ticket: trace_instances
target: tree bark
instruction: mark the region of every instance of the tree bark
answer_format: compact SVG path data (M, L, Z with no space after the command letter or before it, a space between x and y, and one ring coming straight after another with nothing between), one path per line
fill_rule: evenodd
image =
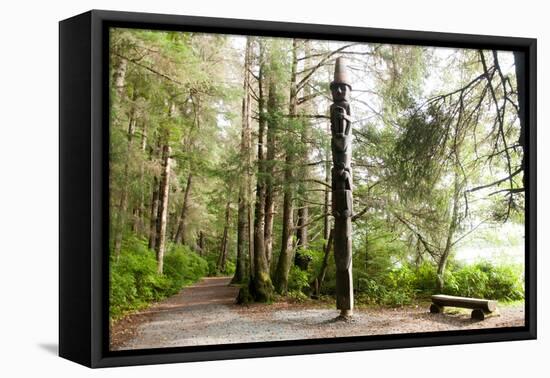
M275 206L273 186L271 186L271 190L266 190L265 205L265 219L264 240L266 259L270 272L273 260L273 227L275 210Z
M236 269L232 282L237 283L242 283L245 279L245 251L247 244L251 247L251 241L250 232L252 229L250 218L251 189L250 191L251 171L251 94L250 92L252 61L252 37L248 36L246 44L244 67L243 94L241 115L242 119L241 139L240 150L241 159L246 162L239 188L237 231L237 246Z
M173 241L177 244L187 245L187 229L191 193L194 187L194 183L193 179L196 173L193 162L191 161L188 168L188 173L181 210L177 220L176 230L173 234ZM196 93L190 96L191 104L192 108L191 113L193 116L193 122L186 136L181 138L182 148L186 149L190 152L194 151L194 147L196 136L193 131L201 130L202 99L199 93Z
M275 288L279 294L286 294L288 287L288 277L293 257L293 252L294 252L292 236L293 232L293 215L292 194L290 189L287 184L284 194L283 203L283 217L282 224L283 228L282 233L281 250L275 274ZM291 169L287 168L285 171L285 182L289 184L292 177Z
M238 207L237 230L237 247L236 268L234 276L231 282L234 283L240 283L244 281L246 276L245 256L247 233L248 213L242 188L240 186L239 190Z
M279 98L279 88L275 77L269 83L267 107L266 111L268 115L266 143L265 174L265 208L264 215L265 219L264 240L266 258L270 272L273 260L273 229L275 210L275 176L276 142L276 136L279 125L280 115L282 108Z
M157 224L156 248L157 264L157 270L159 274L163 274L163 262L166 245L166 229L167 225L168 203L170 180L170 158L171 150L168 144L168 137L162 149L162 165L163 169L161 179L161 188L159 194L159 218Z
M300 152L301 157L300 161L299 176L303 181L300 185L299 196L300 197L297 214L297 229L296 233L297 241L297 249L295 261L295 265L307 268L309 261L305 260L301 255L301 250L308 249L308 234L309 212L307 189L306 185L310 172L310 168L308 164L309 160L309 146L308 141L310 134L310 120L306 117L301 117L301 144L302 148ZM304 98L308 98L312 95L311 88L306 82L303 86L303 94ZM311 106L307 106L312 102L307 102L302 107L300 114L302 115L311 113ZM305 56L311 55L311 50L310 41L304 41Z
M283 212L281 250L275 274L275 288L278 293L282 294L286 294L288 289L288 278L294 251L292 238L293 232L293 174L294 152L287 148L285 160L284 179ZM289 107L289 114L291 118L297 115L297 92L296 79L297 57L297 42L295 38L293 41L291 73Z
M217 265L217 270L220 272L224 272L226 267L228 239L228 235L230 223L230 210L231 202L228 201L226 205L225 212L225 216L224 227L221 244L220 248L220 252Z
M144 219L145 215L145 179L144 181L145 173L145 166L142 160L140 167L139 180L140 190L140 194L139 203L137 207L135 212L134 225L134 232L140 235L144 233L145 227L145 223ZM147 143L147 123L143 123L141 143L140 147L142 154L145 154Z
M266 165L265 163L263 142L266 124L263 87L264 71L263 67L264 49L263 42L260 46L261 49L260 56L261 61L260 76L261 79L259 89L260 96L259 107L258 154L258 172L256 186L256 195L254 225L254 273L250 289L250 293L254 300L260 302L266 302L271 300L273 288L270 276L265 250L264 238L265 224ZM275 84L274 81L270 81L270 86Z
M526 124L526 99L525 83L526 79L525 74L525 52L514 52L514 58L517 86L518 108L518 116L520 123L520 133L518 142L522 147L522 153L523 151L521 166L523 173L523 187L525 191L527 187L527 171L526 166L527 162L526 151L527 151L526 146L527 143L525 134Z
M161 131L161 135L159 140L162 144L161 153L161 167L162 167L159 191L158 208L156 230L156 239L155 248L157 260L157 270L159 274L163 274L163 263L166 246L167 232L168 208L170 181L170 162L171 148L169 144L170 138L170 130L167 128ZM168 117L170 118L174 115L175 109L175 103L168 103Z
M186 227L187 217L189 206L189 200L192 184L192 179L193 175L191 171L188 175L187 182L184 194L182 209L178 222L177 230L173 241L177 244L186 244L185 235L186 231Z
M458 226L458 220L460 205L461 190L459 161L458 156L455 156L455 166L453 192L453 199L450 222L447 233L445 247L439 258L437 272L437 276L436 289L438 292L442 292L444 288L444 276L447 263L452 250L453 240L455 234Z
M296 233L297 239L297 246L300 250L308 248L308 231L309 213L309 209L307 205L303 201L298 209L297 214L297 220L298 220Z
M276 149L275 143L277 123L274 113L278 107L274 84L269 91L268 108L268 114L270 114L267 132L267 142L265 166L265 222L264 237L265 251L268 267L271 269L273 253L273 227L275 208L274 175L275 153L276 155L275 147Z
M120 58L119 63L117 67L113 73L113 78L114 86L118 99L121 99L125 85L126 74L128 61L125 59Z
M157 235L156 231L159 203L159 181L156 175L153 178L153 184L152 182L153 189L151 201L150 221L149 228L149 235L148 248L151 250L156 250Z
M317 298L319 297L321 288L325 278L328 267L330 255L330 251L332 250L334 229L331 229L325 246L324 252L324 256L319 274L314 281L314 291Z
M201 257L204 256L205 253L204 248L205 248L204 241L204 233L201 229L199 232L199 239L198 243L199 249L199 254Z
M250 84L251 86L251 71L248 71L249 79L248 94L249 96L247 105L248 105L247 115L248 117L247 121L248 127L245 134L245 138L247 155L247 165L246 188L246 205L248 218L247 220L248 242L248 252L250 265L252 265L254 249L254 198L253 177L254 175L252 161L252 132L251 119L252 113L251 108L252 104ZM260 70L264 54L262 44L260 43ZM261 81L259 84L260 90L262 87ZM251 55L249 59L253 59ZM250 61L250 65L252 65L252 61Z
M124 164L122 176L122 183L121 194L118 206L117 222L115 227L114 248L115 259L118 261L120 254L124 229L126 221L126 214L128 206L128 176L130 155L132 147L133 136L135 129L136 120L135 119L135 110L133 106L128 124L127 139L126 158Z

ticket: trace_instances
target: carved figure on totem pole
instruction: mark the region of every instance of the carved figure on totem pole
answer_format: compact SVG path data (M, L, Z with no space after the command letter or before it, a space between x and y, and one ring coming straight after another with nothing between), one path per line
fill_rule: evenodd
M352 138L351 117L349 98L352 89L347 75L345 63L342 58L337 58L335 68L334 79L330 86L333 102L330 108L331 130L331 145L333 161L332 176L332 214L335 218L334 231L334 252L336 267L336 296L337 308L341 310L340 318L346 319L351 317L354 303L353 296L352 261L352 242L351 233L352 229L351 218L353 214L352 199L352 178L351 161L352 149L351 142Z

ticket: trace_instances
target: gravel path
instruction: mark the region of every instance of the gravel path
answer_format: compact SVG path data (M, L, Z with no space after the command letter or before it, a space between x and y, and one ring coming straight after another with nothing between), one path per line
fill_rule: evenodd
M309 303L301 304L282 302L269 305L255 304L248 306L240 306L234 303L239 289L228 285L231 278L223 277L205 278L195 285L184 289L178 294L139 313L128 316L115 324L111 330L111 350L154 348L179 346L204 345L282 340L385 334L438 331L519 326L524 325L524 308L519 306L500 308L498 316L491 317L481 322L471 321L469 312L458 311L442 314L431 314L427 312L428 306L412 306L393 309L376 307L355 310L353 322L349 323L333 321L339 313L335 309Z

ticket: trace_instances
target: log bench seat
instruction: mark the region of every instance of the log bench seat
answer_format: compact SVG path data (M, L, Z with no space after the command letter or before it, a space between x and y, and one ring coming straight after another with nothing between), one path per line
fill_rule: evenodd
M492 313L496 310L497 301L483 299L463 297L444 295L432 295L431 297L432 303L430 307L430 313L442 313L445 307L455 307L472 309L471 318L477 320L484 320L486 316Z

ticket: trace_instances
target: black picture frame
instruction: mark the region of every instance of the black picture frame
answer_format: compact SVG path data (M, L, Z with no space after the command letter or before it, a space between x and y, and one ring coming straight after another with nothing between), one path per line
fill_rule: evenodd
M488 342L536 339L536 297L536 39L321 25L215 18L93 10L59 22L59 213L59 356L90 367L101 367L303 354ZM108 342L108 231L108 172L108 116L109 100L108 77L108 31L110 27L192 31L233 34L338 40L521 51L524 55L526 106L526 174L525 243L525 327L350 337L330 339L286 341L122 351L109 351Z

